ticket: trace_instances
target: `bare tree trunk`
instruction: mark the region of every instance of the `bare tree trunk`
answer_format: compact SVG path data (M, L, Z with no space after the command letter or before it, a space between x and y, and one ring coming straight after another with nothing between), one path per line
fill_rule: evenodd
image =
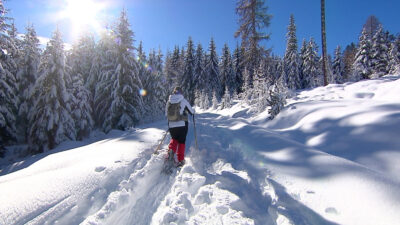
M322 58L323 64L323 70L324 82L324 86L328 85L327 74L327 60L326 51L327 53L326 46L326 37L325 18L325 0L321 0L321 25L322 43L322 54L323 60Z

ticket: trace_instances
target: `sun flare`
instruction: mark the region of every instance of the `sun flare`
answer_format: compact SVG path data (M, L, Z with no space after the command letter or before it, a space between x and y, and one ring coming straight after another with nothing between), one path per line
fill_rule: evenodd
M61 17L69 20L71 24L71 35L75 37L79 36L79 34L88 29L96 32L100 31L101 27L101 20L100 15L102 11L103 11L105 7L104 3L101 3L95 0L65 0L64 10L61 13Z

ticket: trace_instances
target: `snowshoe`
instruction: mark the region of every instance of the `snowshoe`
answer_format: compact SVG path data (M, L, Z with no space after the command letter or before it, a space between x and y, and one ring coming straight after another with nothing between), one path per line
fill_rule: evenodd
M175 166L174 152L170 149L169 148L167 155L167 156L164 161L164 166L163 164L162 172L166 174L171 174L173 171L173 169Z
M180 168L181 167L185 164L185 160L183 160L178 162L177 161L176 167Z

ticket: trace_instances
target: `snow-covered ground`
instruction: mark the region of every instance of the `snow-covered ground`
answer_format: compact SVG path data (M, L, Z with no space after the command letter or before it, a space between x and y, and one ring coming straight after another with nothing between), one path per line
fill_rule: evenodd
M299 92L297 96L289 100L287 106L273 121L268 121L266 112L252 116L244 105L237 104L228 110L203 111L196 115L196 127L199 150L195 148L193 124L189 128L187 147L186 165L180 170L168 175L160 173L165 152L158 155L152 154L167 127L163 121L125 132L113 131L100 141L66 142L51 152L26 159L11 165L3 165L0 174L0 224L179 224L334 224L391 225L400 224L400 78L395 76L389 76L384 78L324 87Z

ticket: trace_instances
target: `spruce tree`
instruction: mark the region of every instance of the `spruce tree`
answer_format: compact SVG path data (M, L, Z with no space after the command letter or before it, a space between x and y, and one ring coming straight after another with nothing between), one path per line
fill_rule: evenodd
M287 40L286 50L284 58L284 64L288 87L293 90L295 90L301 88L299 74L299 61L296 32L296 27L294 18L293 13L290 17L290 22L288 28L288 32L286 36Z
M232 101L231 94L227 86L225 87L225 91L221 101L221 107L222 109L229 108L232 106Z
M235 85L235 79L233 71L232 62L232 60L229 48L227 44L225 44L223 49L222 51L222 55L220 63L220 71L221 89L223 92L227 88L230 94L234 93ZM220 95L222 96L225 94L223 93Z
M99 42L96 47L96 52L89 78L90 89L93 94L94 92L94 99L93 108L95 112L93 120L94 119L98 127L107 132L112 129L111 124L111 115L112 93L114 89L114 83L116 79L114 70L117 58L117 54L115 50L115 36L113 31L109 30L102 33Z
M186 53L184 57L184 61L182 79L180 85L182 88L184 93L183 94L192 106L194 104L195 96L194 97L195 90L195 86L194 82L195 78L195 51L193 42L191 37L189 37L187 44L187 48Z
M307 47L304 58L303 67L303 84L305 88L313 88L323 84L321 82L319 63L320 58L318 56L318 51L317 46L313 38L311 38L307 45Z
M164 115L166 99L166 88L164 76L162 70L162 55L160 51L157 54L154 49L149 53L148 61L146 62L147 66L147 71L146 75L147 77L146 82L143 82L143 87L146 91L143 97L144 104L146 111L146 116L144 119L148 121L153 121L160 118L161 115Z
M391 45L390 49L390 53L389 66L388 66L390 74L395 74L400 73L400 35L398 35L396 39Z
M217 109L218 107L219 101L217 95L218 94L214 91L212 95L212 109Z
M38 77L38 69L40 61L40 57L41 51L39 47L39 40L33 25L28 25L26 28L26 32L22 40L21 45L21 58L19 62L19 69L17 75L17 79L20 99L20 103L18 113L18 118L17 125L18 123L19 132L24 140L28 133L28 112L32 109L33 105L33 99L30 98L30 94L32 90L36 80Z
M335 54L333 63L332 67L333 73L333 82L338 83L340 84L344 82L343 76L344 72L344 65L342 56L341 47L340 48L339 44L335 50Z
M299 72L300 88L302 89L306 88L307 80L306 82L307 75L305 75L306 69L305 65L307 54L307 42L304 38L303 40L299 55Z
M266 60L261 60L260 63L259 67L255 71L254 82L253 95L252 97L256 105L255 108L257 112L261 112L264 111L267 106L267 102L268 92L267 93L268 86L265 72L267 71L266 66Z
M243 64L244 66L243 59L243 48L241 48L238 44L233 54L232 60L233 72L235 79L234 78L235 88L235 92L239 94L240 93L242 92L243 84L244 84L243 73L244 69Z
M372 69L374 78L383 76L384 75L388 74L389 51L390 43L387 36L384 32L382 26L379 26L372 40L371 69Z
M206 81L204 80L205 76L205 56L202 45L199 43L197 46L196 50L195 59L194 80L195 90L200 92L206 87ZM200 96L200 94L197 95Z
M163 69L165 77L166 87L167 85L166 90L168 93L172 92L172 88L173 78L172 80L174 72L172 68L172 54L169 50L166 52L165 61L165 62L163 66Z
M213 95L214 91L215 93L217 98L220 99L221 88L221 84L219 72L219 66L218 68L219 63L218 56L217 56L215 43L213 37L210 42L209 49L206 61L205 78L206 84L208 84L209 96Z
M355 56L355 60L353 65L354 69L354 77L353 75L352 81L357 81L363 79L368 79L372 73L371 66L371 49L372 47L370 39L368 39L367 30L364 28L360 36L359 41L359 46Z
M178 46L175 46L174 50L170 59L169 63L167 62L169 66L167 72L166 70L167 84L170 88L167 93L171 93L174 87L179 85L180 84L180 80L179 79L181 75L182 71L181 66L181 59L180 50Z
M138 72L140 80L141 80L145 88L146 85L144 84L148 82L146 80L148 79L147 74L148 76L148 62L146 54L143 47L143 42L141 41L140 40L139 45L137 48L137 55L136 60L138 64Z
M6 15L6 11L4 7L3 2L0 0L0 144L0 155L4 155L4 145L8 144L15 143L17 136L15 122L16 124L16 119L18 103L16 77L16 64L13 57L12 58L12 53L15 48L11 39L6 33L11 26L7 23L9 19Z
M89 136L94 127L94 121L92 118L93 111L90 102L92 98L90 92L84 85L84 78L80 73L76 73L71 75L72 80L71 91L71 107L72 117L74 120L76 133L77 135L77 140L81 140Z
M142 84L138 72L138 66L134 58L133 52L134 50L133 43L134 32L130 29L130 25L128 21L126 12L124 9L121 13L118 23L114 31L115 35L116 45L114 49L116 57L116 64L114 68L114 73L115 79L113 82L111 110L111 128L114 128L124 130L130 127L135 126L139 123L140 119L143 114L144 110L143 100L140 94L140 90L142 90Z
M252 99L251 98L253 95L253 88L250 84L250 71L245 66L243 75L244 77L244 82L242 95L242 99L244 99L246 103L250 105Z
M58 28L54 33L52 38L47 45L39 67L39 77L35 84L31 98L34 98L34 105L29 114L29 123L30 125L28 141L31 152L42 152L48 149L53 149L58 144L67 139L75 140L75 129L74 122L71 116L71 107L69 101L70 96L66 89L65 80L66 75L65 58L62 38Z
M70 61L69 66L70 66L73 74L81 74L83 80L83 84L88 87L88 80L92 66L95 52L95 42L93 33L84 32L80 37L77 42L73 44L70 56L69 55Z

